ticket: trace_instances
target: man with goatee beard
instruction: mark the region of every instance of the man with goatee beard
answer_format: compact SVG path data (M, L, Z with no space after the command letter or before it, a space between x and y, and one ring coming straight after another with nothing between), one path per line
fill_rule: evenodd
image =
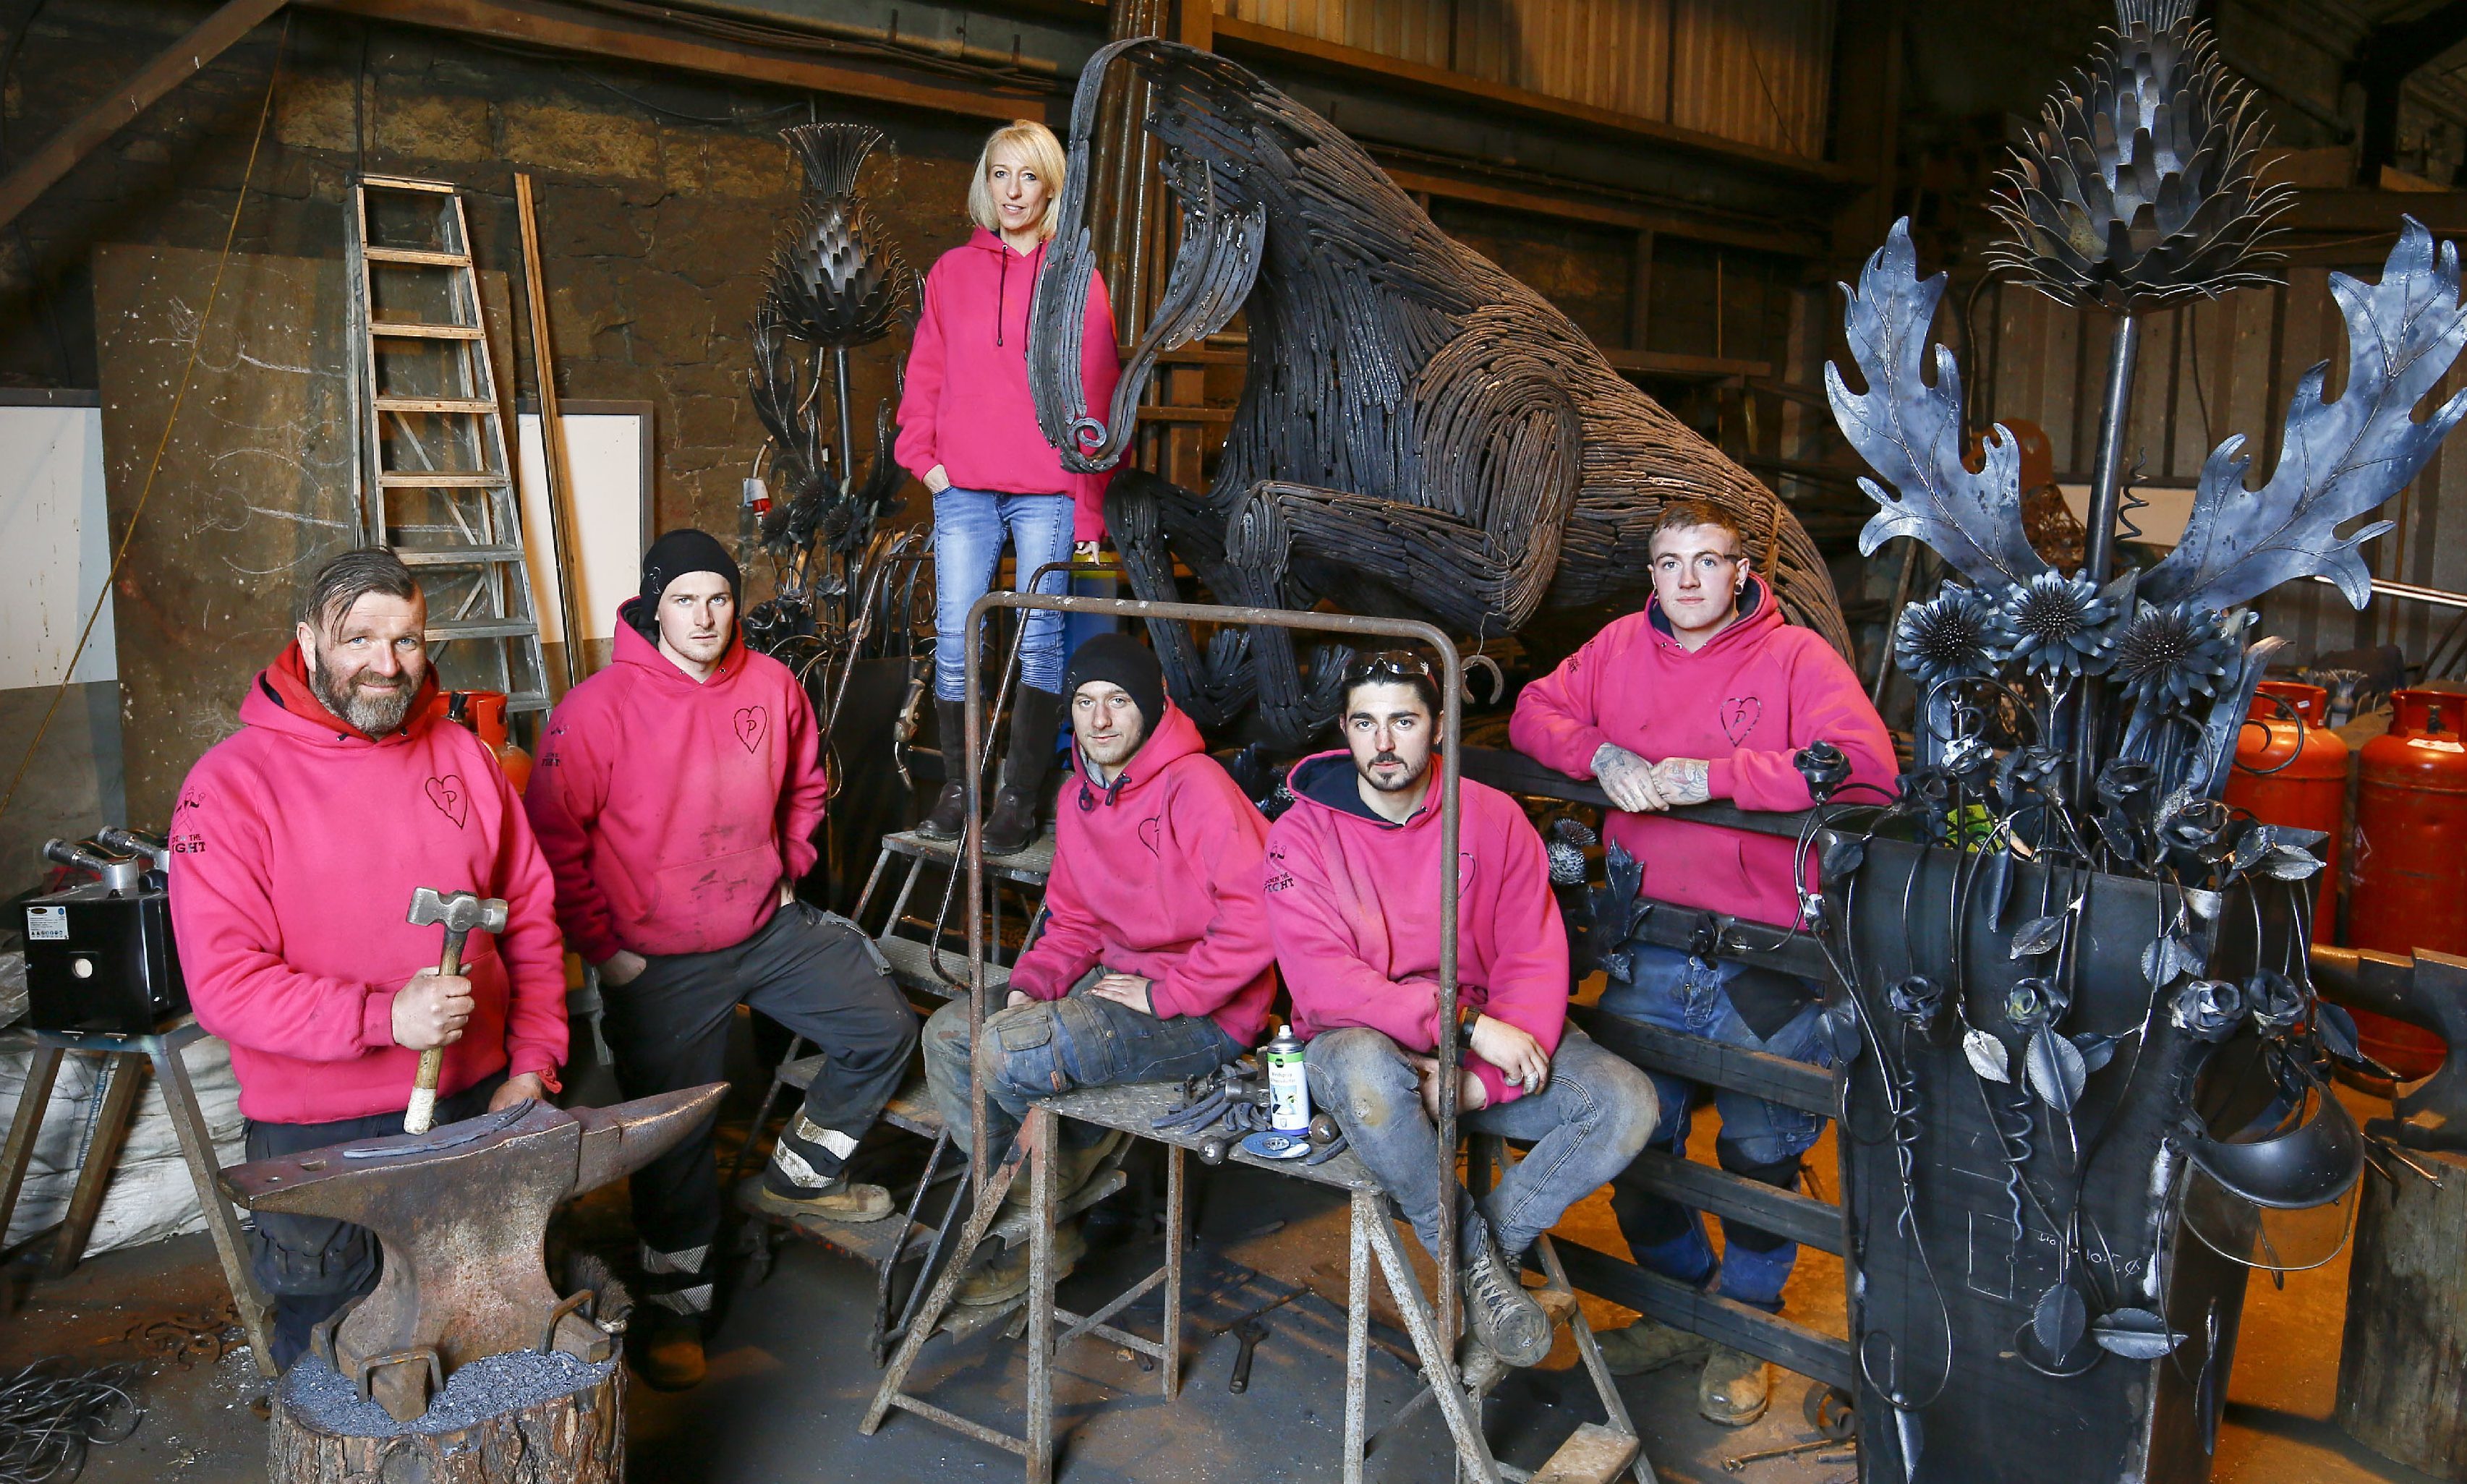
M521 806L488 750L469 731L433 714L423 596L394 553L371 548L339 555L313 579L290 647L257 676L239 708L242 729L209 751L185 779L171 823L170 910L192 1001L201 1025L230 1043L251 1160L400 1131L422 1050L445 1047L436 1117L440 1125L551 1093L567 1049L563 944L554 918L554 884ZM251 1240L254 1271L274 1301L273 1359L285 1367L306 1350L310 1328L376 1282L377 1248L365 1228L326 1219L259 1213ZM505 899L509 912L502 933L470 935L458 976L438 976L443 930L406 921L418 888Z

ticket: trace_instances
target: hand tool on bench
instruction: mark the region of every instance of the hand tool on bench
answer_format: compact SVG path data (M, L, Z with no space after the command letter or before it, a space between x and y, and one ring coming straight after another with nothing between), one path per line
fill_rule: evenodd
M545 1270L542 1248L548 1220L567 1197L618 1180L673 1147L713 1115L727 1087L723 1082L603 1108L567 1112L534 1099L425 1134L394 1135L234 1166L220 1177L236 1201L251 1209L339 1219L371 1228L383 1246L382 1278L332 1333L334 1368L400 1421L416 1418L428 1408L431 1383L476 1360L514 1351L557 1349L597 1364L611 1354L610 1337L576 1312L580 1296L560 1300Z
M483 899L468 891L441 892L431 888L416 888L407 919L413 926L443 925L446 931L437 977L448 978L460 975L464 947L472 930L501 933L508 922L508 903L502 899ZM405 1134L425 1134L432 1126L444 1047L440 1046L423 1049L404 1122Z

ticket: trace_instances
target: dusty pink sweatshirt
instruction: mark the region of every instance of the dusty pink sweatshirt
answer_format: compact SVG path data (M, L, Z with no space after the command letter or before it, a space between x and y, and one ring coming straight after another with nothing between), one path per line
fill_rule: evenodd
M1063 786L1057 806L1055 860L1045 899L1049 915L1044 933L1013 968L1009 984L1040 1000L1056 1000L1098 964L1151 979L1150 1005L1159 1016L1209 1016L1242 1046L1257 1045L1278 985L1260 876L1268 823L1217 762L1206 754L1196 727L1168 701L1162 721L1109 788L1092 781L1075 749L1077 776Z
M1560 773L1591 780L1596 751L1607 740L1654 762L1678 756L1708 760L1710 796L1746 809L1787 812L1807 809L1813 800L1794 760L1798 752L1820 738L1841 749L1852 764L1851 782L1835 796L1845 802L1882 803L1891 794L1897 771L1890 735L1847 663L1814 631L1788 625L1760 579L1750 579L1742 617L1696 651L1687 651L1657 622L1658 604L1611 622L1550 675L1526 686L1514 708L1509 735L1514 748ZM1605 833L1644 866L1641 895L1786 927L1799 912L1792 877L1793 842L1649 814L1612 813Z
M621 950L662 956L713 951L742 942L766 924L777 908L781 881L803 877L818 858L812 837L823 817L826 789L811 702L783 663L736 644L707 682L691 680L622 617L638 599L621 606L612 665L569 691L554 712L524 800L556 884L556 913L575 951L596 964Z
M1266 868L1268 920L1300 1037L1348 1025L1377 1029L1407 1050L1429 1054L1438 1040L1439 813L1436 784L1425 808L1400 826L1326 803L1355 786L1351 754L1338 751L1303 759L1289 777L1296 802L1269 829ZM1566 936L1550 888L1544 845L1513 798L1466 778L1460 783L1459 957L1460 1003L1521 1027L1554 1054L1564 1028L1570 986ZM1494 1106L1522 1095L1522 1088L1467 1049L1463 1064L1482 1080Z
M425 687L403 730L373 739L337 720L309 691L298 649L293 646L256 679L239 708L243 729L208 751L185 779L171 821L170 907L182 964L199 1023L230 1044L244 1116L273 1123L319 1123L400 1111L407 1105L420 1055L393 1042L393 998L413 975L439 962L445 930L406 921L416 888L465 891L509 902L507 931L470 935L462 961L477 1003L463 1037L445 1050L440 1092L449 1096L498 1071L541 1074L551 1086L567 1050L564 954L553 913L554 886L517 798L489 751L466 729L424 714Z
M1030 393L1026 360L1030 304L1048 244L1024 257L1007 246L998 235L977 227L966 243L944 254L928 273L898 413L897 461L920 480L939 462L955 486L972 490L1020 494L1068 494L1075 500L1075 540L1096 540L1103 535L1102 498L1113 474L1068 474L1039 427ZM1092 412L1103 417L1120 372L1115 326L1102 276L1092 275L1085 309L1081 361L1086 402Z

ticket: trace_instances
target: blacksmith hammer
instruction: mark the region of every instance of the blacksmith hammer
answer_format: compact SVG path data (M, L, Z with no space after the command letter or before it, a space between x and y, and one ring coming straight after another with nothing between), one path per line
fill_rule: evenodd
M407 919L414 927L441 924L446 928L442 956L436 972L440 978L459 976L464 946L472 930L502 933L508 921L509 905L502 899L482 899L467 891L441 892L431 888L416 888ZM404 1122L405 1134L424 1134L432 1127L444 1046L441 1046L423 1049Z
M542 1248L548 1220L566 1198L619 1179L672 1148L714 1114L727 1084L713 1084L605 1108L565 1111L532 1100L421 1135L394 1135L234 1166L220 1176L235 1200L250 1209L338 1219L372 1228L383 1247L382 1277L377 1288L344 1319L332 1338L335 1368L400 1421L419 1417L429 1405L432 1361L439 1383L465 1364L512 1351L558 1349L596 1364L611 1355L611 1338L557 1296L545 1270Z

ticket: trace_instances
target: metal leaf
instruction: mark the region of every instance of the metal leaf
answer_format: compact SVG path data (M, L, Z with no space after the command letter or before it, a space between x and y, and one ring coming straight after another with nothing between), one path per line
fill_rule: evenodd
M1973 1026L1965 1032L1963 1039L1964 1054L1977 1074L1985 1079L2001 1083L2010 1083L2006 1046L1997 1038L1984 1030Z
M1832 835L1826 841L1820 855L1821 880L1829 884L1838 882L1858 868L1864 860L1865 843L1860 837L1849 835Z
M2163 933L2144 948L2140 961L2145 978L2155 987L2163 987L2184 972L2177 958L2174 938Z
M2282 844L2274 847L2265 853L2258 865L2261 873L2279 880L2301 880L2313 876L2323 868L2323 861L2307 851L2291 845Z
M2048 1355L2059 1359L2070 1353L2082 1338L2087 1322L2086 1307L2080 1293L2069 1284L2059 1281L2048 1289L2035 1304L2032 1320L2033 1333Z
M2259 491L2246 491L2242 437L2222 441L2203 467L2185 533L2175 551L2146 574L2141 592L2156 603L2183 601L2217 612L2243 603L2294 577L2327 575L2357 609L2368 599L2370 573L2355 549L2392 527L2373 521L2342 539L2337 528L2378 507L2410 483L2467 410L2467 390L2449 398L2419 424L2411 416L2418 402L2439 382L2467 340L2467 313L2460 308L2457 251L2408 216L2377 285L2333 272L2329 285L2346 322L2349 364L2345 388L2336 403L2322 400L2327 362L2308 370L2290 403L2275 475Z
M2188 1336L2172 1330L2159 1314L2146 1310L2125 1307L2102 1315L2090 1327L2093 1338L2102 1349L2127 1359L2152 1361L2172 1353Z
M2022 925L2012 935L2009 956L2016 959L2047 954L2055 950L2061 939L2065 914L2060 912L2035 918Z
M2094 1073L2104 1068L2113 1058L2116 1048L2122 1038L2116 1036L2086 1032L2075 1034L2070 1038L2080 1056L2086 1073Z
M2072 1043L2049 1028L2042 1027L2032 1035L2026 1048L2026 1072L2030 1089L2051 1108L2068 1113L2073 1109L2086 1080L2087 1068L2084 1057Z
M1863 477L1859 485L1881 508L1860 533L1861 551L1870 554L1895 535L1916 538L1975 582L1988 587L2020 582L2049 569L2028 544L2021 515L2018 442L2001 426L1984 441L1983 468L1975 474L1963 467L1963 418L1959 371L1949 348L1935 348L1934 387L1924 377L1929 326L1947 281L1942 273L1920 281L1906 217L1865 266L1856 291L1845 284L1846 343L1869 391L1852 393L1835 364L1825 366L1827 396L1844 436L1893 491Z

